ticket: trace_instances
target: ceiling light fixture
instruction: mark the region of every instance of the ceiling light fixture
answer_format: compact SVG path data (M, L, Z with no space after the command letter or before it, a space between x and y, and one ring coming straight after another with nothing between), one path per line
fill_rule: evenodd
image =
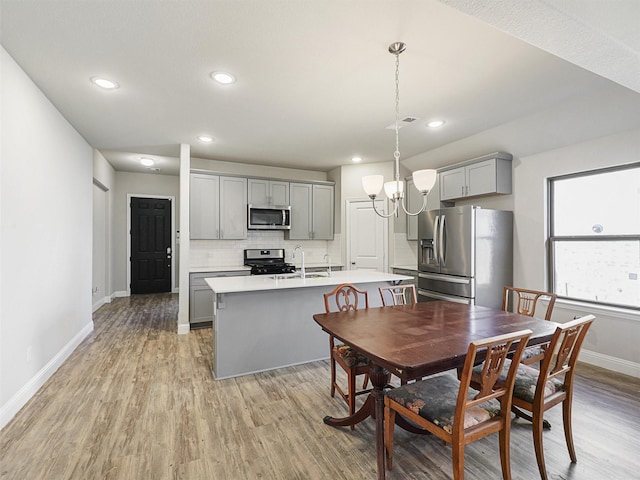
M236 79L235 76L230 73L226 72L212 72L211 74L211 78L217 82L224 85L235 83Z
M213 137L206 135L201 135L197 137L198 140L204 143L210 143L214 141Z
M432 128L438 128L442 126L446 123L444 120L434 120L427 123L427 127Z
M351 159L353 163L358 163L362 161L362 157L357 156L353 156L355 157L351 157L353 158Z
M118 83L114 81L100 77L91 77L91 81L96 85L104 89L110 90L115 89L119 87Z
M153 165L155 163L153 159L146 157L141 157L140 159L140 163L144 166L149 167Z
M402 42L395 42L389 46L389 52L396 56L395 67L395 111L396 115L395 128L395 150L394 154L395 164L395 180L384 183L384 175L370 175L362 178L363 188L372 201L373 207L377 215L386 218L399 214L398 208L400 204L405 213L414 217L426 209L427 201L427 195L434 185L436 180L436 170L429 169L421 170L414 172L412 176L414 185L420 192L423 196L423 204L418 212L412 213L407 210L404 199L404 183L400 179L399 124L400 120L399 115L399 54L406 50L406 45ZM387 214L378 211L375 204L375 200L383 186L386 194L393 204L393 211Z

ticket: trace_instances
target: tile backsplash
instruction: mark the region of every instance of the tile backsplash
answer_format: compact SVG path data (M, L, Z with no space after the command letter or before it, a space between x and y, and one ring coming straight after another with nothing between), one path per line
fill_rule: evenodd
M285 261L299 265L300 259L291 260L291 254L295 245L303 246L306 264L319 264L325 262L324 255L329 253L332 262L338 264L341 260L339 235L333 241L317 240L285 240L282 231L250 231L246 240L190 240L190 268L238 266L243 265L244 258L243 253L244 249L255 248L275 249L280 248L285 249Z

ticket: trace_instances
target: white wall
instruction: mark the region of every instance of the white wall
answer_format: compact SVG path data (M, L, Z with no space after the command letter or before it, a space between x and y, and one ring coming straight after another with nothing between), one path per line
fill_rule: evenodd
M514 184L514 284L543 290L547 284L546 259L546 179L550 177L640 161L640 128L629 131L514 160L513 180ZM586 338L581 359L621 372L640 376L640 350L637 343L640 338L640 314L636 312L599 309L586 305L576 305L559 301L554 309L553 320L564 322L581 313L594 313L597 317Z
M289 180L294 181L327 181L327 176L326 172L278 167L264 166L245 163L230 162L196 158L190 158L190 169L195 170L204 170L221 173L224 173L249 177L255 176Z
M0 384L0 427L5 425L93 328L91 306L92 260L92 149L55 108L7 53L1 48L0 98L1 102L1 249Z
M173 238L179 229L180 221L179 215L180 195L179 177L168 175L116 172L115 177L113 226L114 230L113 239L113 293L120 296L128 292L127 273L127 267L129 263L127 248L129 237L127 229L127 215L130 208L127 201L127 194L140 195L174 196L176 204L173 206L175 214L175 222L173 226ZM179 244L176 244L177 250L173 256L174 262L173 274L176 288L179 288Z
M94 188L93 223L94 234L93 243L93 271L92 298L93 312L105 303L110 302L114 293L112 276L113 266L113 223L114 201L115 171L105 158L98 150L93 150L93 178Z

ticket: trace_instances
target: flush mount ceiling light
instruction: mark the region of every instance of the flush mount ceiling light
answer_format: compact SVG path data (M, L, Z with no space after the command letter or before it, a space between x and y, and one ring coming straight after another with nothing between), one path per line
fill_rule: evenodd
M438 128L442 126L446 123L444 120L434 120L427 123L427 127L432 128Z
M153 159L146 157L141 157L140 159L140 163L144 166L149 167L153 165L155 163Z
M351 159L353 163L358 163L362 161L362 157L357 156L353 156L355 157L351 157L353 158Z
M236 80L235 76L230 73L226 72L212 72L211 74L211 78L217 82L224 85L231 84L235 82Z
M119 88L119 84L115 81L100 77L94 77L96 76L90 78L90 80L96 85L104 89L110 90Z
M396 115L395 122L395 150L394 154L395 164L395 180L385 183L383 175L370 175L362 178L363 188L372 201L373 207L377 215L386 218L390 217L395 214L397 216L399 212L398 208L400 204L405 213L412 216L415 216L424 211L427 205L427 195L434 185L436 180L436 170L427 169L414 172L412 176L415 187L419 190L423 197L423 203L419 211L414 213L407 211L404 196L404 182L400 181L400 168L399 161L400 157L399 146L399 131L400 127L399 108L399 56L406 48L406 44L399 42L395 42L389 46L389 52L396 56L395 65L395 111ZM393 204L393 211L387 214L378 211L375 204L375 199L382 189L383 185L386 194Z
M204 143L209 143L213 142L214 138L208 135L201 135L197 137L198 140Z

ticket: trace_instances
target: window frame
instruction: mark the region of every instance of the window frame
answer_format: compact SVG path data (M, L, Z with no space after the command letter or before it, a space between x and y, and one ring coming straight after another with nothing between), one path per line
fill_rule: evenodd
M635 311L640 311L640 305L636 306L599 301L591 299L586 299L562 295L555 291L555 246L559 243L579 241L584 242L596 241L601 242L611 242L632 240L640 242L640 234L610 235L593 234L583 235L555 235L554 228L554 186L556 181L578 178L640 168L640 161L631 163L555 176L547 178L547 273L547 279L550 291L556 294L558 299L597 305L605 307L612 307Z

